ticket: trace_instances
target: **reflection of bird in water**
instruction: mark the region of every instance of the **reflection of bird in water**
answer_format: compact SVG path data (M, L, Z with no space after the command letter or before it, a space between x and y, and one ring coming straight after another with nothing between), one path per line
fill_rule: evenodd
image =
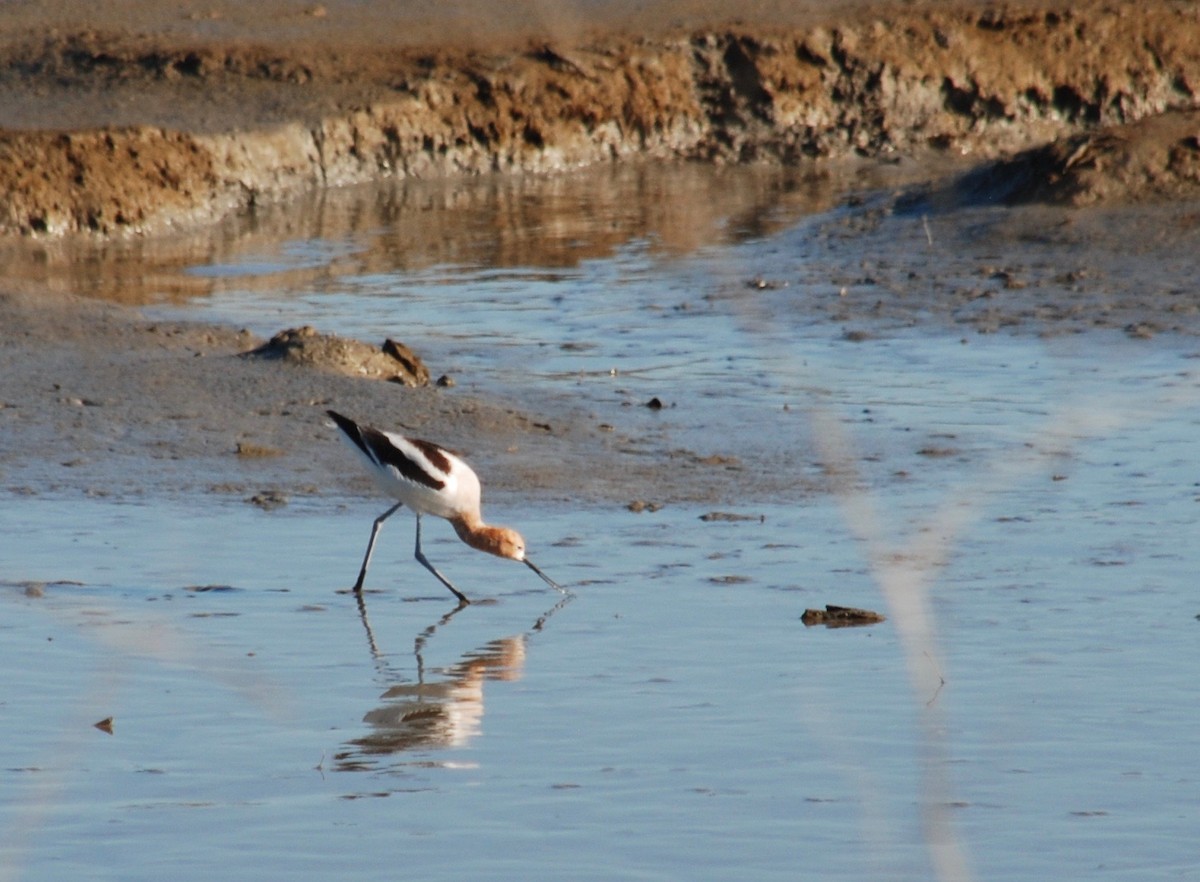
M426 513L449 520L462 541L474 548L498 556L523 562L554 588L564 591L526 557L524 539L513 529L486 525L481 518L481 485L474 471L457 456L433 443L378 430L358 423L329 409L328 414L354 448L364 459L377 484L384 492L400 501L375 520L354 591L360 594L381 524L404 504L412 509L416 518L415 558L434 575L465 605L470 600L430 563L421 550L421 515Z
M394 685L381 695L383 704L369 711L362 720L371 727L370 733L347 743L351 751L338 755L338 768L345 771L362 766L362 758L411 750L463 747L480 734L484 707L484 681L515 681L521 677L526 653L526 639L523 634L491 641L446 671L444 680L430 683L423 681Z
M417 681L393 685L381 695L383 704L367 712L362 720L372 729L368 734L348 741L337 755L335 768L340 771L368 770L374 766L371 758L411 750L463 747L480 734L484 707L484 682L517 681L522 676L529 638L543 629L551 617L574 598L569 593L535 621L527 633L493 640L466 655L435 681L427 681L423 657L424 646L440 627L447 624L463 607L449 613L417 635L414 648L417 665ZM397 675L389 671L377 646L367 615L365 601L359 594L359 610L371 652L384 675L394 679Z

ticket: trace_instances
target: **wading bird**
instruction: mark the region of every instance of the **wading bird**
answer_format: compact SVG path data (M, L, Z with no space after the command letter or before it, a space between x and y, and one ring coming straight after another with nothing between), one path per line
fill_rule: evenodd
M345 438L362 457L382 492L400 501L375 519L361 569L353 590L360 594L377 536L383 522L404 505L413 510L416 520L415 558L457 597L462 605L471 601L430 563L421 549L421 516L428 514L448 520L462 541L474 548L501 557L523 562L547 583L559 591L566 591L526 558L524 538L512 528L485 525L481 516L481 485L475 472L456 455L431 442L407 437L362 425L332 410L326 412L333 420Z

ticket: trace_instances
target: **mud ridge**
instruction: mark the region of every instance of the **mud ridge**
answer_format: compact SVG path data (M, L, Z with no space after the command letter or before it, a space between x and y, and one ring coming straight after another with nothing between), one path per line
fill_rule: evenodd
M1029 149L974 170L955 185L965 203L1000 203L1011 205L1041 202L1077 207L1170 198L1189 192L1200 192L1200 112L1176 112L1153 117L1128 125L1100 127Z

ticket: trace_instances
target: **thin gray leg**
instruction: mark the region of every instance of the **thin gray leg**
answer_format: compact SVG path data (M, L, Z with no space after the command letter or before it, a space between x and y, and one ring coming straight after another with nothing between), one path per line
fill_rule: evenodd
M469 599L462 593L445 577L434 567L424 555L421 548L421 514L416 512L416 538L415 555L416 559L434 575L456 596L461 604L465 605L470 603Z
M403 503L398 503L377 518L374 522L369 541L359 574L353 590L357 594L361 594L365 577L372 555L377 535L384 521L402 507Z

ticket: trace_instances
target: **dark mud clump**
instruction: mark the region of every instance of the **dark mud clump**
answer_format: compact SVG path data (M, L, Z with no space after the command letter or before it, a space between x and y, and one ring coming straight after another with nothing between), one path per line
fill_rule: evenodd
M800 620L807 626L824 625L829 628L852 627L881 623L887 619L884 615L870 610L832 605L826 605L823 610L813 609L806 609Z
M321 333L309 325L278 332L268 341L246 353L244 357L279 361L321 369L356 377L385 380L410 387L426 386L430 379L429 370L415 353L403 344L391 339L386 340L381 348L360 341Z

